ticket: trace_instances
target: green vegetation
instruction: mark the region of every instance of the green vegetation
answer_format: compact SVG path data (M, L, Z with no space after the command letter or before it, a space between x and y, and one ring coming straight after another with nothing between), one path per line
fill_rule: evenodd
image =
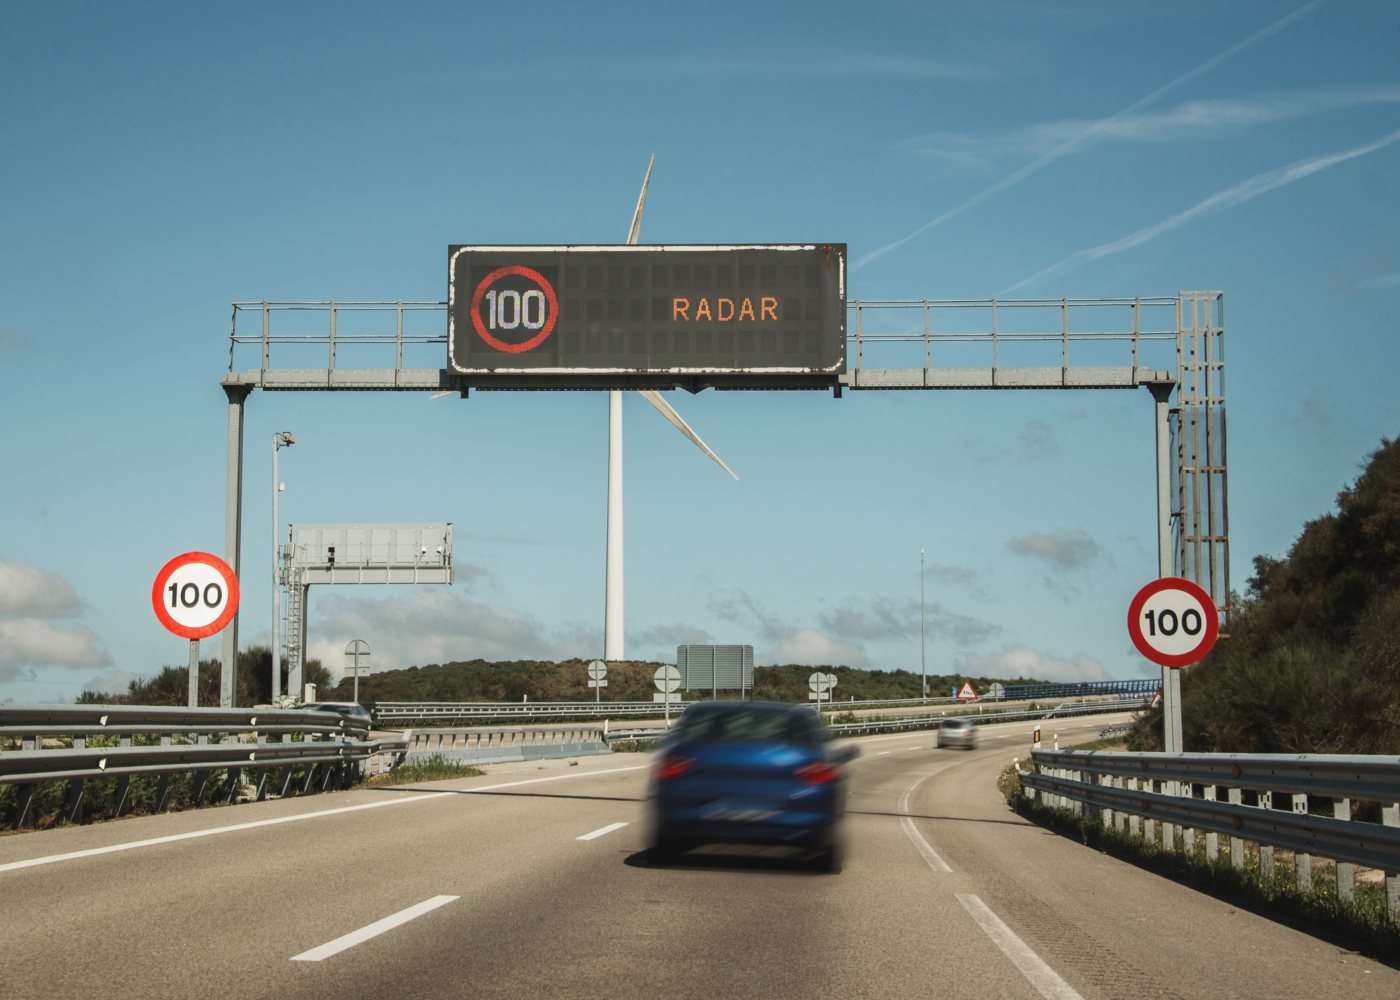
M519 702L527 697L532 702L594 700L595 691L587 687L586 659L574 659L557 662L525 660L497 662L470 660L379 672L359 680L361 702L461 702L472 701ZM922 688L922 675L903 670L881 671L839 666L784 665L755 667L753 698L805 703L809 693L808 678L815 669L838 676L837 708L842 700L918 698ZM655 691L653 676L659 662L627 661L609 665L605 701L650 701ZM928 682L931 695L944 694L965 678L951 675L929 675ZM319 696L327 700L351 700L352 680L320 689ZM971 678L974 687L985 692L994 678ZM687 700L708 699L709 692L684 691Z
M229 802L231 788L227 770L131 776L122 815L141 815L164 811L176 811ZM73 815L72 789L69 782L47 782L35 785L29 808L30 826L43 829L62 824ZM118 777L89 779L83 784L81 804L77 817L80 822L100 821L116 817L122 793L122 779ZM6 784L0 786L0 829L10 830L16 825L23 802L24 786ZM164 782L164 809L160 809Z
M429 757L402 764L387 773L370 776L362 783L368 787L410 784L467 777L479 776L487 773L480 768L450 760L438 753Z
M165 706L184 706L188 704L189 666L185 664L177 666L166 665L155 677L132 680L126 693L84 691L77 700L77 704L119 704ZM269 647L253 646L239 652L234 705L249 707L268 704L271 699L271 653ZM221 659L200 659L199 668L198 694L200 706L219 705L221 693ZM304 682L317 684L319 691L332 686L329 673L318 660L312 659L303 667ZM288 664L284 661L281 666L282 688L286 690L289 677Z
M1257 555L1246 595L1234 599L1229 634L1201 664L1187 670L1183 678L1184 745L1188 751L1261 753L1278 752L1400 754L1400 441L1383 440L1354 484L1339 492L1336 510L1306 524L1284 560ZM1150 712L1135 727L1129 745L1136 750L1161 749L1161 709Z

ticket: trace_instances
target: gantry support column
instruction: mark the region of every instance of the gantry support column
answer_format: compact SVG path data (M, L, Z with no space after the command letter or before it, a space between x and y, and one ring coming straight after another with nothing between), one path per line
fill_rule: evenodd
M242 579L240 566L244 405L252 389L251 385L225 385L223 387L229 403L228 414L226 510L224 558L238 579ZM220 707L233 707L236 691L236 672L238 656L238 637L239 613L235 615L221 634L222 639L220 701Z

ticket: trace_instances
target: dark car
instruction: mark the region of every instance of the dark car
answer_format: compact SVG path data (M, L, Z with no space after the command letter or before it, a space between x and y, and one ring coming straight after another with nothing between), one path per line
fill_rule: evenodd
M372 722L372 716L370 711L362 705L352 702L318 702L301 705L299 710L313 710L334 712L346 719L348 723L367 729L371 728Z
M691 705L654 752L648 801L652 833L649 859L663 862L692 847L708 843L786 845L807 852L820 870L839 872L842 860L840 826L845 797L845 764L857 755L855 747L836 747L830 730L810 707L770 702L719 701Z

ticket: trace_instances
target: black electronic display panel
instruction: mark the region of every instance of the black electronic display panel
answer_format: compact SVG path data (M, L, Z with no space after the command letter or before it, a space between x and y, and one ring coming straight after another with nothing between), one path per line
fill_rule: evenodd
M846 311L846 246L842 244L771 245L455 246L449 247L449 369L462 376L488 376L486 384L505 388L516 375L532 387L627 384L629 375L675 380L678 385L695 376L704 384L787 383L792 387L830 385L845 371ZM728 382L704 382L705 376L719 376Z

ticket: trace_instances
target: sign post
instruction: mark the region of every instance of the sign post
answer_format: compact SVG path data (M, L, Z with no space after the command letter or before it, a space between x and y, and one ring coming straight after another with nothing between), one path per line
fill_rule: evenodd
M344 652L346 667L346 673L353 677L353 699L358 705L358 684L359 676L369 673L368 663L371 653L370 647L366 641L361 639L354 639L346 645Z
M601 688L607 686L606 676L607 672L607 664L602 660L593 660L588 664L587 671L589 679L588 686L595 689L595 703L600 702Z
M1191 580L1168 576L1153 581L1140 589L1130 604L1127 619L1129 635L1138 651L1146 658L1164 668L1164 691L1179 690L1179 685L1168 683L1176 678L1166 676L1172 670L1196 663L1210 651L1218 636L1219 616L1213 600L1205 590ZM1164 747L1169 754L1183 752L1181 705L1178 698L1164 698Z
M239 590L237 577L226 562L210 553L196 551L185 553L168 561L157 574L152 589L152 605L157 618L167 630L190 641L188 707L198 708L199 640L222 630L232 619L238 608Z
M666 726L669 728L669 706L671 702L677 700L675 693L679 689L681 678L679 670L674 665L663 665L654 672L654 683L660 693L655 697L663 701Z

